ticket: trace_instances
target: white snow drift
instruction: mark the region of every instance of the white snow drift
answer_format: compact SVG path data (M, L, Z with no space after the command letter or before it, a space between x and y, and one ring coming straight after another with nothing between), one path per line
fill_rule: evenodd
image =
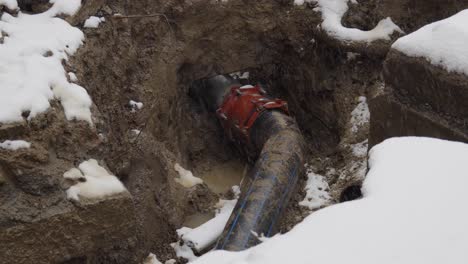
M390 40L390 35L396 32L402 32L400 28L389 18L384 19L379 22L375 28L369 31L365 31L354 28L347 28L342 25L341 21L343 16L348 10L348 2L359 4L354 0L295 0L294 4L301 5L307 2L313 2L318 4L316 10L321 12L323 20L321 26L330 36L343 41L354 41L371 42L379 39Z
M468 193L465 188L468 184L468 144L445 141L436 139L408 137L391 139L371 149L369 162L370 170L364 183L362 199L331 206L313 213L288 233L276 236L253 248L242 252L214 251L200 258L193 263L215 264L265 264L295 263L304 264L312 263L331 264L341 263L358 264L388 264L392 263L407 264L423 263L428 264L438 264L442 263L461 264L468 263L468 229L466 225L468 218L468 212L464 209L468 200Z
M413 33L399 39L391 47L411 57L425 57L432 65L440 66L450 72L455 72L468 75L468 10L464 10L451 17L425 26Z
M90 199L96 199L112 195L126 191L126 189L118 178L108 173L106 169L100 166L96 160L92 159L83 162L78 166L79 170L75 169L75 168L65 172L63 176L68 179L78 179L83 178L87 181L77 183L69 188L66 192L69 199L78 200L82 197Z
M74 13L80 8L81 0L52 0L53 6L47 11L41 14L31 15L20 13L15 17L7 13L3 14L0 20L0 35L4 41L0 46L0 122L4 123L21 121L23 112L30 111L29 119L45 111L50 107L49 101L53 99L60 100L68 120L77 119L91 122L91 100L85 89L68 81L61 61L68 60L68 56L73 55L82 43L84 36L80 30L71 26L64 20L55 16L61 14L69 15Z

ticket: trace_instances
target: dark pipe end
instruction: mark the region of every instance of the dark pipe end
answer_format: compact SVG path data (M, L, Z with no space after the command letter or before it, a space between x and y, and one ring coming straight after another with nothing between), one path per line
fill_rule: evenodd
M220 107L224 100L225 95L229 92L230 88L235 85L240 85L239 81L233 78L229 75L219 75L211 78L198 80L193 83L190 88L189 93L193 98L200 98L209 111L216 111Z

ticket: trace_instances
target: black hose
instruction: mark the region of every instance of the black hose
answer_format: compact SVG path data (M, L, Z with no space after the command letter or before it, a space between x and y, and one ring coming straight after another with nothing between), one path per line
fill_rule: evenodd
M294 119L281 111L265 111L257 119L249 132L250 142L256 152L260 153L256 162L249 174L250 183L242 191L241 196L222 234L217 243L216 248L225 250L236 251L243 250L259 243L258 235L263 235L267 237L275 234L281 217L295 188L299 176L302 172L304 155L303 138ZM205 80L195 93L199 96L208 96L202 101L213 104L208 109L216 109L222 104L224 97L235 83L230 82L228 77L224 77L224 81L220 81L221 77L217 76L215 80ZM214 99L213 95L218 95L223 97Z

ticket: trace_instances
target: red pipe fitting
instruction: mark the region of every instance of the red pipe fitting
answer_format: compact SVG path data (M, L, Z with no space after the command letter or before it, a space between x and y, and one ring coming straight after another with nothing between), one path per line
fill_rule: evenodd
M266 92L258 85L254 86L248 85L243 87L238 86L232 87L230 93L227 95L222 104L216 111L217 115L221 122L226 134L233 141L238 140L243 143L249 143L249 130L255 122L258 117L265 111L275 109L280 110L289 115L287 104L287 102L280 99L271 99L266 97Z

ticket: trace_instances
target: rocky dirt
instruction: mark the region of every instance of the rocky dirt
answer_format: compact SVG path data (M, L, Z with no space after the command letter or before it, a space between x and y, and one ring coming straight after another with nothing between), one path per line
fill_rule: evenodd
M364 158L353 155L349 146L367 140L369 126L365 125L356 132L350 132L350 113L357 106L359 96L374 97L383 87L383 62L391 43L382 41L371 43L342 43L330 38L316 26L321 22L320 13L313 11L313 5L295 6L288 0L263 0L253 1L231 0L226 3L212 0L147 0L135 1L117 0L109 1L87 0L80 14L67 20L80 28L88 15L104 16L107 20L97 29L83 29L87 41L66 67L77 74L80 85L86 88L93 100L94 128L83 122L66 122L61 107L57 103L46 113L28 122L0 126L0 140L21 138L34 143L31 149L12 152L0 149L0 234L15 226L49 220L52 216L89 209L66 200L64 191L69 185L62 177L62 173L91 157L97 159L123 181L132 197L133 207L127 210L120 203L108 203L102 208L113 207L123 216L114 226L127 235L109 237L104 243L98 238L106 235L102 233L75 243L83 245L60 256L45 256L36 263L140 263L151 251L161 260L176 258L169 243L177 241L176 229L181 227L187 216L211 211L220 196L204 184L188 190L176 183L174 166L176 162L198 174L232 160L246 162L226 140L214 116L203 109L188 94L188 87L195 79L247 69L251 74L251 81L263 83L270 93L288 101L292 114L297 120L306 139L309 163L314 165L319 174L335 169L327 178L333 199L332 203L359 197L351 186L359 186L363 173L350 168L350 163L363 162ZM342 22L348 26L370 29L381 19L389 16L408 33L427 23L453 13L468 5L462 1L451 1L450 10L437 8L437 1L386 1L364 0L352 6ZM307 178L304 174L298 190L283 220L281 231L286 231L311 212L297 205L304 197L303 187ZM144 102L143 110L132 111L129 100ZM110 212L102 221L120 218ZM28 9L34 12L44 7L32 4ZM23 258L19 263L29 263L27 258ZM64 243L58 239L50 245ZM138 136L132 129L137 129L142 132ZM106 233L119 234L117 229ZM11 252L11 261L17 255ZM343 199L343 189L348 192Z

